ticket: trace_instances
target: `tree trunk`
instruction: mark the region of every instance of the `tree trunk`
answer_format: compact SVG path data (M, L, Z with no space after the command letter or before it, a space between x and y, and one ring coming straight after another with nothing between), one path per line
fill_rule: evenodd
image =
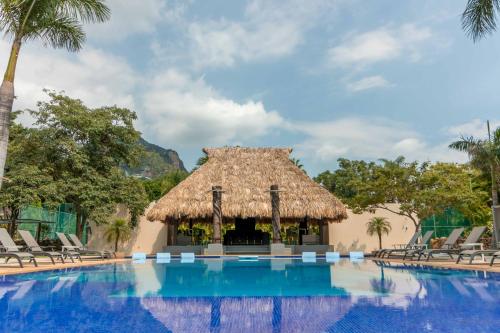
M120 233L118 232L117 232L115 240L115 248L114 252L117 252L118 248L118 242L120 237Z
M379 244L379 249L382 249L382 236L379 232L378 236Z
M491 164L491 179L492 185L491 189L492 195L492 206L493 228L493 240L494 244L492 244L492 248L497 248L498 244L500 241L500 211L498 193L498 185L496 177L495 166L494 164Z
M0 87L0 189L3 181L8 146L10 120L14 99L14 79L18 56L20 50L21 44L20 40L17 37L13 42L9 59L3 81Z

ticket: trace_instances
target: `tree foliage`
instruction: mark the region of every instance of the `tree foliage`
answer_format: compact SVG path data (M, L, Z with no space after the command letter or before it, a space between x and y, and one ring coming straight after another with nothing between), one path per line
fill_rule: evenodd
M160 177L150 180L143 180L143 184L145 188L147 194L150 201L156 201L168 192L182 181L189 176L188 172L180 170L175 170L167 173Z
M418 230L422 220L436 214L442 213L445 209L453 208L463 213L467 218L471 218L479 224L485 224L488 218L487 194L484 190L484 186L478 186L480 173L463 165L444 163L432 164L428 163L406 162L402 156L394 160L383 160L379 163L339 159L339 169L334 172L324 172L314 179L323 184L344 201L354 212L375 211L375 209L383 209L410 219Z
M494 32L497 26L497 16L500 9L500 0L468 0L466 7L462 15L462 27L468 36L475 42Z
M118 204L126 204L134 222L143 211L148 202L142 183L136 179L125 176L119 165L126 163L133 163L138 154L138 143L139 133L133 128L133 122L136 118L135 112L116 107L88 108L79 100L48 91L49 102L38 102L38 109L30 111L35 120L35 128L23 128L20 124L15 125L16 130L10 141L6 178L16 180L17 189L9 184L2 192L3 197L13 197L16 191L25 193L36 192L37 200L25 200L22 204L44 203L73 203L77 214L77 233L81 233L89 218L97 223L106 223ZM22 183L28 172L32 174L31 182L38 181L36 188L26 181Z

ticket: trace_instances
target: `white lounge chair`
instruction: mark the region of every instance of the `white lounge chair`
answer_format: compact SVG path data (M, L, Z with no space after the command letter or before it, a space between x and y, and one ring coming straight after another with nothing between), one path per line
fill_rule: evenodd
M21 252L20 247L16 245L5 228L0 228L0 243L4 248L6 252L0 252L0 257L4 257L6 264L10 258L15 258L18 262L21 268L23 268L23 264L22 260L25 259L29 260L30 264L32 261L35 266L38 266L37 262L33 254L25 252Z

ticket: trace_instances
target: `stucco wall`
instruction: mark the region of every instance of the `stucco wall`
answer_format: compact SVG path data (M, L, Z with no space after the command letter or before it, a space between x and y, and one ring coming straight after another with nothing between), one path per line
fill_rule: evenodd
M403 217L382 209L378 209L373 213L354 214L352 211L348 210L348 218L341 223L329 224L329 241L330 245L334 245L335 250L341 252L341 254L348 254L349 251L362 251L365 253L369 253L374 250L378 249L378 237L366 235L366 224L373 216L382 217L386 217L391 224L392 230L389 235L383 235L382 240L383 247L392 247L393 244L398 244L407 243L414 233L415 229L413 223L410 219Z
M334 246L335 250L347 255L349 251L361 251L368 253L378 248L378 241L377 236L370 236L366 234L366 223L374 216L386 217L392 225L392 231L388 236L384 234L382 239L383 247L390 247L395 244L407 243L415 231L412 221L408 219L389 212L388 211L379 209L374 213L355 214L348 210L348 218L341 223L330 224L328 228L329 240L329 244ZM143 216L141 216L138 226L134 231L130 240L124 243L119 246L119 251L129 255L133 252L144 252L149 254L153 254L162 250L167 245L167 226L159 221L154 222L150 222ZM113 245L106 242L103 236L105 227L92 225L92 235L88 244L90 248L103 249L107 249L112 250ZM124 213L120 210L117 215L121 216ZM151 204L146 211L150 209L153 204Z
M151 222L148 221L145 216L141 216L138 223L138 227L133 232L130 240L119 245L119 251L129 255L133 252L144 252L148 254L159 252L167 245L167 226L159 221ZM113 244L107 243L103 236L104 234L104 226L96 226L91 224L92 231L92 235L88 243L89 248L113 250ZM146 213L152 207L152 203L146 210ZM119 213L116 215L123 215Z

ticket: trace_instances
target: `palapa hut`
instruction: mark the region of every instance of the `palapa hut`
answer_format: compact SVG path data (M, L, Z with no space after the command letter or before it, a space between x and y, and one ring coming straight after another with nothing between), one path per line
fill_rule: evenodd
M327 244L327 223L339 222L347 217L346 210L343 204L327 190L312 180L290 160L291 148L256 148L226 147L224 148L204 148L208 161L158 201L148 213L147 218L152 221L157 220L164 221L174 228L180 223L206 222L214 225L214 243L220 243L222 237L220 233L221 223L235 223L236 229L226 233L223 240L225 245L252 244L266 244L270 241L255 231L255 223L273 223L273 243L280 243L280 234L275 230L280 230L280 224L300 223L301 229L307 229L307 224L316 223L320 225L320 236L317 243ZM175 245L175 240L169 236L169 245ZM304 237L298 237L301 244Z

